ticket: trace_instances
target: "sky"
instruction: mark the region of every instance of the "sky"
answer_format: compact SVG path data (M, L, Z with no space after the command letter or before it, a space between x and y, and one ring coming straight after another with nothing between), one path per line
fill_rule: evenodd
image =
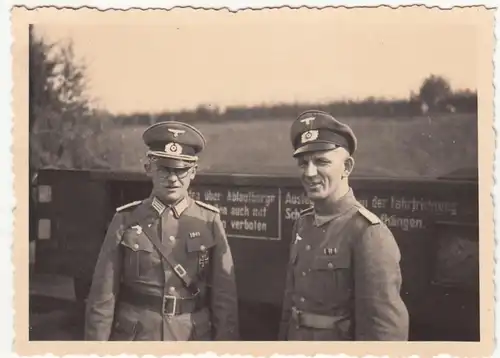
M410 12L332 12L314 11L304 15L255 12L246 16L211 13L204 17L183 17L141 22L107 21L105 17L100 21L90 23L70 21L35 25L36 32L50 41L73 40L76 57L86 62L90 94L99 101L99 105L112 113L155 112L192 109L199 105L210 105L222 108L237 105L247 106L285 102L324 102L341 99L359 99L368 97L407 98L411 91L417 91L424 78L432 73L446 77L454 89L476 89L476 30L472 22L441 12L429 12L427 16L416 16Z

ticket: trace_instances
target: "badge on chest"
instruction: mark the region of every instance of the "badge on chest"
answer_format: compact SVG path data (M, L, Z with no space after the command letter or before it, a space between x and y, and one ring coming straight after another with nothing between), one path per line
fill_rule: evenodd
M200 270L201 269L205 268L209 263L209 258L208 251L204 245L201 245L200 250L198 263L199 263Z
M195 254L197 261L199 270L201 270L208 266L210 262L210 248L214 246L215 243L213 237L203 229L193 230L187 234L187 249L191 254Z
M135 230L136 234L139 235L143 232L142 227L139 225L134 225L136 226L132 226L131 229Z
M295 244L296 244L303 239L302 238L297 232L296 237L294 243Z
M325 248L324 247L323 252L326 256L333 256L337 254L337 248Z

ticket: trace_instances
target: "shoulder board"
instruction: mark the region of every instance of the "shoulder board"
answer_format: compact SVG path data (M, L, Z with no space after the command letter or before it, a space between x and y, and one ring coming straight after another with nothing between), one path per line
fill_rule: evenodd
M217 213L220 213L219 209L214 206L211 205L201 201L195 200L196 204L197 204L202 207Z
M379 224L381 221L379 217L364 207L360 207L358 210L360 214L366 218L371 224Z
M304 209L299 212L300 216L308 215L313 213L314 209L315 208L311 206L311 207Z
M119 212L125 210L125 209L133 207L138 205L142 203L142 201L136 201L129 203L119 207L116 210L116 212Z

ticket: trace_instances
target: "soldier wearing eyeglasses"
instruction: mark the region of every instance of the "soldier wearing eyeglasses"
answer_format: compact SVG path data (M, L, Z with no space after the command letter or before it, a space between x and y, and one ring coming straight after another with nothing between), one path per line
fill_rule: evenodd
M189 198L188 191L191 180L195 177L198 159L197 154L203 150L206 142L202 133L192 126L181 122L169 121L155 124L144 131L143 138L148 148L145 170L152 181L153 188L148 198L119 207L110 224L96 264L86 309L85 340L151 341L238 340L238 317L237 296L232 255L217 207Z

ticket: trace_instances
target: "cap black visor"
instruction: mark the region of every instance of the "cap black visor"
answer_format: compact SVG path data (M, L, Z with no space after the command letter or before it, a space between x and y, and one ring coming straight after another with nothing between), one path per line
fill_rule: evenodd
M332 143L324 142L318 142L314 143L309 143L302 146L296 149L293 154L293 158L300 154L307 153L305 152L325 151L332 150L341 147L340 145Z
M165 167L177 169L186 169L192 167L194 163L182 160L170 158L162 157L155 156L156 159L158 164Z

